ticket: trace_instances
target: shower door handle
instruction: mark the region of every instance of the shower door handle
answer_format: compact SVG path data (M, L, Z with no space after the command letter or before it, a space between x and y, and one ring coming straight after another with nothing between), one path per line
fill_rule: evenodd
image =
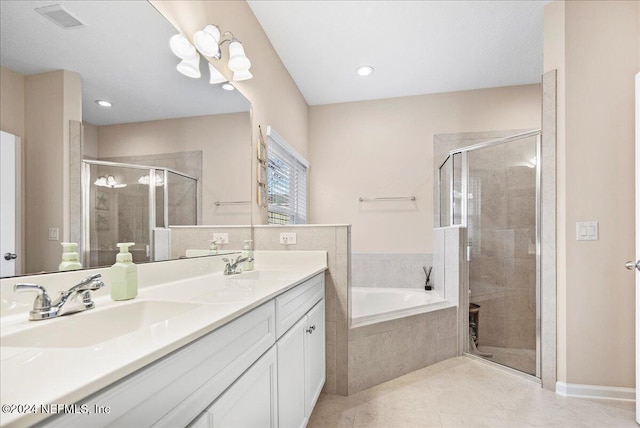
M640 260L639 260L635 263L635 265L633 261L629 261L625 263L625 267L629 270L634 270L634 268L640 271Z

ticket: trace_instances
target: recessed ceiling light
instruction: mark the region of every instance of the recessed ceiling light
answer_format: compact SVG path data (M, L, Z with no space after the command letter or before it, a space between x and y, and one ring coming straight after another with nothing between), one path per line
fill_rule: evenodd
M373 67L369 66L361 66L356 69L357 74L361 76L367 76L373 73L374 69Z
M222 89L229 91L232 91L236 88L230 83L228 82L221 85Z
M112 105L111 103L105 100L96 100L95 102L99 105L103 107L111 107Z

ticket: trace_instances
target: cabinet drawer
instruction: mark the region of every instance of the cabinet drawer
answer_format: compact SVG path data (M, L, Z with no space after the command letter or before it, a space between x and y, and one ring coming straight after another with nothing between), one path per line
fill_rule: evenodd
M271 346L275 343L275 305L271 301L211 333L111 386L83 400L80 404L110 406L110 414L92 414L91 426L185 426L206 408ZM87 426L86 415L66 415L43 421L46 426Z
M320 300L324 297L324 273L321 273L286 292L275 299L276 311L276 334L278 338L284 334L291 327Z

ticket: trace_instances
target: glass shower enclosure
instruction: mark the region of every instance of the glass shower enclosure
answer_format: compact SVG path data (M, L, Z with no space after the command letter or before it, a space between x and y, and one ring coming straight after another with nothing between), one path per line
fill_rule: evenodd
M439 170L440 226L466 226L467 246L466 250L469 296L468 314L469 324L465 352L540 378L540 171L537 161L540 157L540 131L532 131L452 150Z
M132 164L92 160L83 160L83 216L81 252L83 267L93 267L114 264L117 251L117 242L132 242L136 244L130 249L135 263L154 260L154 228L167 228L171 225L197 225L198 189L199 181L195 178L171 169Z

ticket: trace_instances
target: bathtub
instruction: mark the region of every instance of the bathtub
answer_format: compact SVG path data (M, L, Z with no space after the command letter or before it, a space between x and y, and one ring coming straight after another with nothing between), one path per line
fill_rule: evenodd
M455 306L447 301L435 291L429 291L413 288L384 288L352 287L351 292L352 326L371 324L377 322L389 320L440 309Z

